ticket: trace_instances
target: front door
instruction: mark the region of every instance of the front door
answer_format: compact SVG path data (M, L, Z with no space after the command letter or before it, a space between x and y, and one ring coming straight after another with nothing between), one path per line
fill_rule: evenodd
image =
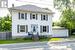
M33 34L37 34L38 30L38 25L32 24L31 26L31 30Z

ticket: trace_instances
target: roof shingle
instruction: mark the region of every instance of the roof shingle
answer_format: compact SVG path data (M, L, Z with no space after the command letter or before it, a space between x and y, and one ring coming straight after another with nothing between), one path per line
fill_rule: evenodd
M21 5L23 6L18 6L13 8L13 9L22 10L35 12L39 12L48 13L52 13L52 11L50 10L44 9L34 5Z

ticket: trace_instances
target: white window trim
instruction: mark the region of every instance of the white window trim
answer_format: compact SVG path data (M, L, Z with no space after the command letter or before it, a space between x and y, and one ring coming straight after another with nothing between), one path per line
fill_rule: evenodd
M24 13L20 13L20 19L24 20L25 18L25 14ZM24 14L24 19L21 18L21 15Z
M50 26L48 25L46 25L46 28L46 32L43 32L43 26L45 26L45 25L41 25L42 27L42 31L41 29L42 33L49 33L47 31L49 30L49 28L47 29L47 26Z
M37 13L32 13L31 17L32 15L32 20L36 20L37 17L36 16ZM35 15L35 19L33 19L33 15Z
M20 14L20 20L28 20L26 19L25 18L25 13L27 12L19 12ZM21 15L24 14L24 19L21 18ZM27 16L28 16L28 15L27 14ZM27 18L27 17L26 16L26 18Z
M26 33L26 25L19 25L19 33ZM20 26L25 26L25 32L21 32L20 30ZM27 27L27 29L28 29L28 28Z
M43 21L48 21L48 19L46 20L46 15L48 16L48 14L42 14L42 19ZM45 20L44 20L44 17L43 17L45 15ZM48 17L47 18L48 18Z
M24 33L20 31L22 29L20 27L23 26L25 27L25 25L20 25L19 27L19 32L22 33ZM24 31L25 31L25 30L24 29Z

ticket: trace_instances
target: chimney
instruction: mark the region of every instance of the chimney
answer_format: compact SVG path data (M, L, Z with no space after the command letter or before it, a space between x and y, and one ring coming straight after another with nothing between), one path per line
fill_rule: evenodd
M12 8L14 8L14 4L12 4Z

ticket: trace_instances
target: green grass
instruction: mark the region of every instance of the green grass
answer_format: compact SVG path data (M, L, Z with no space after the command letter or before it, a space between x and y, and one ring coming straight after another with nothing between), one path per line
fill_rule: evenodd
M31 40L0 40L0 44L5 44L16 43L22 43L27 42L31 42Z
M63 39L60 38L52 38L48 41L59 41Z
M18 39L10 40L0 40L0 44L5 44L18 43L22 43L31 42L35 42L35 40L33 40L30 38L16 38ZM42 41L58 41L62 39L60 38L50 38L44 37L40 37L40 39L36 41L44 42Z
M17 43L22 43L31 42L35 42L35 40L33 40L30 38L16 38L18 39L10 40L0 40L0 44L6 44ZM42 41L40 42L44 41L48 41L50 39L46 38L42 38L36 41Z

